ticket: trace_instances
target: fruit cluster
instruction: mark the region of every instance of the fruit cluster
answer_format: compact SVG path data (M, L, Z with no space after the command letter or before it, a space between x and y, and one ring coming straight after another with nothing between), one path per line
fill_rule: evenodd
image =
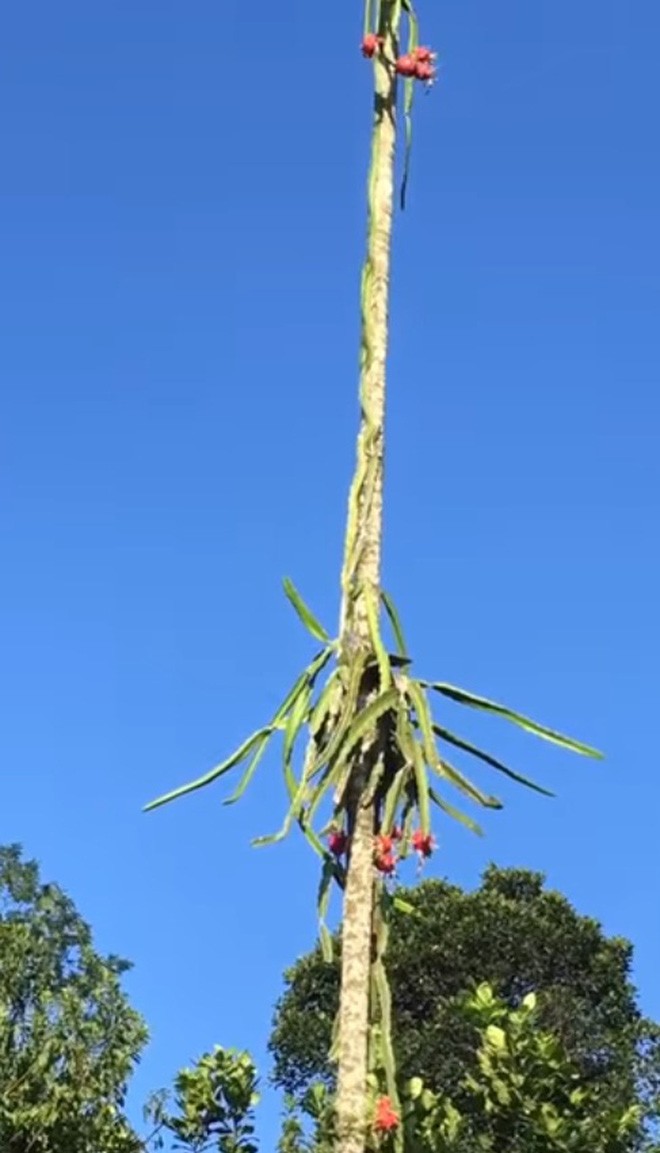
M374 840L374 865L378 872L385 876L391 876L395 873L398 861L395 847L402 839L402 831L396 826L390 834L378 834ZM428 859L432 854L436 846L433 836L418 829L413 832L410 843L420 860ZM328 849L335 857L340 858L344 856L348 847L348 838L345 832L339 828L331 832L328 837Z
M390 835L380 835L375 838L374 855L374 863L377 870L385 876L390 876L395 873L398 859L396 855L395 846L402 838L401 830L395 827ZM435 841L431 834L426 834L420 828L412 833L411 844L413 849L421 860L430 858L435 847Z
M376 1133L384 1134L396 1129L400 1123L400 1119L398 1114L394 1108L390 1097L386 1096L380 1096L376 1103L373 1126Z
M436 56L429 47L419 46L409 52L398 57L394 62L394 67L397 74L407 78L413 78L429 84L433 83L436 73L434 63ZM381 52L384 44L383 37L379 36L374 33L369 33L363 38L361 49L363 56L367 58L373 58L376 54Z

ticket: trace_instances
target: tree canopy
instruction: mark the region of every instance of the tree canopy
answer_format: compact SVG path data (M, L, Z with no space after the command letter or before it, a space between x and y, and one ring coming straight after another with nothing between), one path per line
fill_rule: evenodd
M528 993L536 994L535 1020L539 1029L554 1038L579 1075L581 1085L590 1086L604 1114L639 1106L639 1120L626 1135L626 1150L649 1149L650 1133L657 1118L660 1080L660 1029L642 1016L631 980L632 946L622 938L606 936L598 922L577 912L564 896L546 889L544 876L530 871L489 867L476 891L467 892L444 881L430 880L402 894L415 912L394 911L387 962L393 1001L393 1036L400 1079L419 1077L431 1091L451 1100L462 1113L468 1111L474 1098L465 1077L478 1075L479 1034L465 1007L465 998L486 982L503 1005L518 1011ZM285 975L286 989L277 1007L270 1046L275 1061L274 1082L299 1099L318 1079L333 1087L333 1068L328 1059L338 994L338 965L325 963L319 949L299 960Z
M129 964L116 956L103 957L95 951L90 930L67 895L57 885L41 883L37 863L24 860L19 846L0 847L0 1149L17 1153L133 1153L142 1147L123 1112L125 1090L130 1074L147 1040L147 1029L141 1017L129 1004L120 982Z

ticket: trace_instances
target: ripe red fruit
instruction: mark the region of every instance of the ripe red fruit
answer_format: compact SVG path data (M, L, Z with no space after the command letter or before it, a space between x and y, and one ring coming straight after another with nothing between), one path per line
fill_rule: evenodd
M417 62L413 54L406 54L399 57L395 63L395 69L398 74L405 77L415 77Z
M402 838L402 831L399 826L393 826L391 833L391 838L393 842L399 842Z
M387 1096L382 1096L377 1100L374 1119L374 1130L378 1133L387 1133L397 1128L401 1122L398 1114L394 1108L391 1099Z
M384 855L391 854L393 848L394 836L382 835L376 836L376 842L377 850L380 855Z
M347 845L347 838L345 833L339 829L329 834L328 841L328 847L331 853L337 857L341 857L345 853Z
M396 861L391 852L386 853L377 853L374 861L376 869L380 872L388 876L393 874L396 869Z
M418 62L427 63L431 63L435 60L436 56L429 47L423 46L418 46L414 51L413 55Z
M429 858L432 854L435 847L435 840L431 834L424 834L422 830L418 830L413 833L411 841L413 849L423 858Z
M433 81L435 77L435 69L430 61L418 60L415 67L415 75L417 79L429 83Z
M380 48L383 42L383 38L373 33L370 33L364 36L361 47L362 54L366 58L372 58Z

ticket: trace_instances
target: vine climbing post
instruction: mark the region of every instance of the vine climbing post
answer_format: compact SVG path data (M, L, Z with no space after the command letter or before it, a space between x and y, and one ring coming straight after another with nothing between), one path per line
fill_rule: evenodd
M351 665L362 652L366 658L372 650L368 606L380 604L386 363L388 339L388 311L396 133L396 106L399 5L396 0L384 0L377 29L366 28L363 53L373 52L375 95L368 193L367 249L361 284L361 332L360 397L361 413L355 473L350 493L341 587L340 664ZM369 791L370 770L379 754L375 733L370 742L364 741L347 788L347 812L349 841L343 909L340 996L337 1055L337 1090L335 1112L337 1148L346 1153L363 1153L365 1144L373 918L375 889L373 855L375 828L374 800ZM368 703L369 687L366 675L361 686L362 707Z
M545 740L585 756L601 757L595 750L493 700L442 681L427 681L414 676L398 613L381 586L386 371L391 238L395 197L398 86L403 88L401 108L405 139L401 202L403 208L408 179L414 88L434 81L434 53L419 44L413 0L366 0L362 53L374 70L374 113L368 186L367 247L361 286L360 413L355 470L350 490L341 583L339 635L333 640L288 578L284 590L298 617L320 649L298 677L274 715L228 757L205 774L147 804L149 810L207 786L243 765L241 776L225 804L237 802L248 787L273 737L282 737L282 764L288 807L280 832L254 840L259 846L282 840L296 824L322 863L318 903L320 941L325 959L332 960L333 942L325 922L331 893L339 889L343 900L340 1002L332 1053L338 1069L333 1128L337 1153L363 1153L384 1144L393 1153L403 1153L403 1121L392 1047L390 997L384 962L390 909L397 898L385 882L412 851L422 861L434 851L430 807L480 833L477 822L445 798L450 787L483 809L500 809L502 803L471 780L449 760L454 750L539 793L548 791L446 726L444 714L436 720L430 699L452 702L505 720ZM380 628L384 607L392 643L387 646ZM399 44L402 27L408 40L403 54Z

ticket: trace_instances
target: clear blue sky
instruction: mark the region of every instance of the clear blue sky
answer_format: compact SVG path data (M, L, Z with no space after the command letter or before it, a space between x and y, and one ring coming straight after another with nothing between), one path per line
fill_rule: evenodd
M213 1042L251 1047L261 1059L283 967L314 942L315 865L300 844L255 852L248 840L278 825L284 804L276 762L269 761L245 804L228 811L214 790L147 817L142 802L208 767L268 715L311 651L279 588L288 572L331 627L338 611L337 578L356 421L357 284L363 246L365 153L370 115L369 71L359 56L360 6L264 3L38 2L7 6L0 49L0 303L2 607L1 841L20 841L69 892L95 927L99 944L135 960L129 991L151 1025L154 1040L136 1081L134 1102ZM654 0L509 0L506 4L420 1L423 36L441 51L441 83L418 105L409 211L397 220L390 388L385 580L400 604L420 670L495 695L605 748L604 766L583 762L488 724L491 746L560 791L554 802L509 790L483 841L447 827L434 869L470 886L488 861L539 868L582 909L634 941L643 1006L660 1017L658 706L660 438L660 167L657 150L659 9ZM266 1149L274 1133L275 1103L268 1102ZM462 727L476 736L487 730L466 715Z

